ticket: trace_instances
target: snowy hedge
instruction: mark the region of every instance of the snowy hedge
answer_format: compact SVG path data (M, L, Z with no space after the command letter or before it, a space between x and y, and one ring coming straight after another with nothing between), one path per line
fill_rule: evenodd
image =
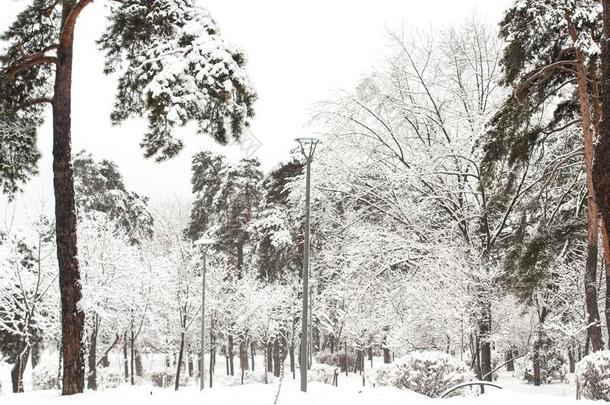
M339 371L337 366L333 366L325 364L313 364L310 369L307 376L309 382L320 382L328 384L333 384L334 377L335 373Z
M588 399L610 401L610 351L606 350L590 354L585 357L577 364L575 372L582 396Z
M356 355L352 352L348 352L346 357L346 353L342 351L338 353L332 353L329 351L321 351L315 355L316 362L322 364L345 368L345 360L347 356L348 368L351 369L355 365L356 361Z
M458 384L472 380L474 376L465 363L446 353L431 351L425 352L413 352L389 364L374 369L372 377L372 384L379 386L392 386L402 389L407 389L431 397L437 397L448 388Z

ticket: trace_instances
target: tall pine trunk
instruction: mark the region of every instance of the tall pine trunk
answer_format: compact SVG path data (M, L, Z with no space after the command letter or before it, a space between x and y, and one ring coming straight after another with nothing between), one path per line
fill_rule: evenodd
M71 160L71 97L74 27L79 11L74 5L75 1L63 0L61 35L57 52L58 58L55 78L53 108L53 161L56 235L62 315L62 334L63 374L62 395L81 393L84 388L84 358L82 345L84 326L84 312L77 306L82 297L77 249L76 221L73 172ZM84 7L89 1L80 2Z
M596 284L598 245L598 212L594 197L592 173L593 157L593 147L594 137L592 132L594 123L591 118L587 77L582 53L577 46L575 52L576 58L575 64L579 98L579 102L582 119L584 151L584 158L586 178L586 186L588 195L587 214L588 233L587 244L587 255L584 282L586 307L587 313L588 334L591 340L591 347L593 352L603 349L603 343L601 330L599 310L597 304L597 288ZM574 42L578 40L576 30L569 15L566 17L570 34Z
M596 200L602 220L602 234L604 250L604 259L606 267L606 295L605 314L609 336L610 334L610 253L608 228L610 224L610 42L610 0L602 0L603 10L603 33L601 41L602 99L602 118L596 146L594 151L593 174L593 182Z

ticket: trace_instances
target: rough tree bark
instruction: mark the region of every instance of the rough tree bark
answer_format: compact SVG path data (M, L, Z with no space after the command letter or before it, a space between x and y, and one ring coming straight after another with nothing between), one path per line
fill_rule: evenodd
M63 373L62 395L81 393L84 388L84 357L82 344L84 327L84 313L78 304L82 297L77 249L76 220L74 194L74 183L71 150L71 97L74 31L75 24L80 12L93 0L62 0L62 21L57 54L58 58L55 77L53 104L53 164L57 252L62 314L62 339Z
M602 220L602 231L604 242L604 256L606 267L606 317L607 323L610 319L610 291L608 287L610 286L610 249L607 244L610 239L608 232L608 226L610 226L610 42L610 0L602 0L603 10L603 32L601 40L601 59L602 81L601 90L602 98L601 102L602 106L602 116L600 129L594 153L593 172L593 184L596 200ZM608 324L609 332L610 334L610 324Z
M586 177L586 185L588 196L587 222L588 226L587 253L585 275L584 282L587 314L588 334L591 339L591 348L593 352L601 350L603 346L599 310L597 304L597 288L596 284L599 228L598 223L598 211L594 196L592 173L593 157L593 144L594 138L592 132L592 124L587 77L582 53L577 46L575 50L576 58L575 64L579 98L580 112L581 110L584 144L584 158ZM566 15L569 31L573 41L577 42L578 36L570 16Z

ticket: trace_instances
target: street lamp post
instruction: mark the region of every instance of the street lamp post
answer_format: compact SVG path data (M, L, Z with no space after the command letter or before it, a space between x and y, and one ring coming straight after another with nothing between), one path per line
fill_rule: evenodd
M297 141L300 145L302 153L306 160L306 190L305 213L303 260L303 275L302 273L303 287L302 297L303 301L301 325L302 323L301 340L300 365L301 387L301 391L306 392L307 388L308 345L308 310L309 288L308 282L309 278L309 260L310 238L310 181L311 173L310 166L319 140L314 138L296 138Z
M203 262L202 273L202 292L201 315L201 324L200 359L200 390L204 390L204 371L205 367L204 354L205 332L204 328L205 324L205 298L206 276L206 267L207 251L208 247L214 243L214 240L205 238L197 240L194 244L203 247L202 258Z

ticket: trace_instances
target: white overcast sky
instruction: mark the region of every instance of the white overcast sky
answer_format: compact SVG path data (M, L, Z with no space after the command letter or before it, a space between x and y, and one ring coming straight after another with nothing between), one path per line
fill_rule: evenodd
M267 171L287 157L296 136L307 134L308 110L311 104L329 97L334 90L352 88L382 57L387 30L401 26L434 29L457 23L476 14L480 19L496 25L511 0L321 0L296 1L274 0L198 0L201 5L209 10L218 23L222 34L232 43L244 49L248 56L248 71L259 96L251 131L263 144L256 154ZM112 127L108 122L114 99L114 78L102 75L102 58L94 44L104 26L104 0L97 0L84 11L77 25L73 90L73 151L86 149L98 159L105 158L117 163L129 189L148 196L155 202L176 198L185 201L190 199L190 156L202 149L212 149L224 152L235 158L241 154L239 147L219 148L187 129L181 131L187 147L175 160L159 164L144 159L138 144L146 127L145 121L132 121L120 127ZM40 162L40 173L10 207L0 197L0 221L14 214L16 225L24 225L28 214L38 210L41 201L45 202L48 210L52 209L51 132L48 123L39 131L39 147L43 156ZM3 4L0 16L0 31L5 30L26 1L0 0Z

